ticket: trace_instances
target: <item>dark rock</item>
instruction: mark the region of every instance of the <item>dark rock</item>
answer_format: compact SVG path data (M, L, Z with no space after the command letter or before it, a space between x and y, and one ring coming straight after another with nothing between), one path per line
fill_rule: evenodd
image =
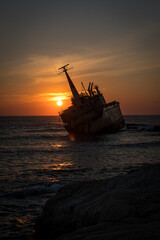
M160 239L160 164L142 167L138 170L131 172L124 176L118 176L111 179L96 181L85 182L77 184L69 185L63 188L51 199L47 202L42 216L38 221L36 225L36 239L54 240L81 239L94 239L98 240L105 239L155 239Z
M160 131L160 125L155 125L153 129L153 131Z

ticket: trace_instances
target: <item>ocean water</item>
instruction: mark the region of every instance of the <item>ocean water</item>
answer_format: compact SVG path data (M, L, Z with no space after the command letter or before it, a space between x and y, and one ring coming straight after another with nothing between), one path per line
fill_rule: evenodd
M0 217L0 239L12 240L25 239L31 239L34 232L34 226L36 219L42 212L43 207L48 199L56 193L58 189L69 183L95 179L102 179L120 174L124 174L143 165L150 164L155 164L160 162L160 132L155 126L160 125L160 116L125 116L126 126L126 130L113 134L95 136L77 139L70 138L68 134L64 129L63 124L58 116L49 116L47 117L0 117Z

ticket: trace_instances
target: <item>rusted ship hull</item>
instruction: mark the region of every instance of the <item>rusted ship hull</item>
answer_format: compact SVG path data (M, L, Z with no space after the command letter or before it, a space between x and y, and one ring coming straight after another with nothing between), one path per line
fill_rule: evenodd
M118 102L114 102L112 103L106 104L106 105L102 110L98 112L94 110L89 111L89 112L82 111L81 113L81 117L79 117L72 115L72 119L71 119L67 121L67 120L63 114L61 116L62 120L64 123L65 128L69 133L74 134L90 134L107 133L111 133L119 131L125 128L125 123Z

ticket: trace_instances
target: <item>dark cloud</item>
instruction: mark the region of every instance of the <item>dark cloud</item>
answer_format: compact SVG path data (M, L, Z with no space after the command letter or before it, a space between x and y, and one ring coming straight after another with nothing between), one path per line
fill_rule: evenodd
M52 65L57 68L69 62L74 68L73 75L78 86L78 78L85 79L90 81L95 80L98 84L106 79L110 79L123 82L125 89L128 80L134 84L142 83L139 91L143 92L143 85L146 78L148 83L147 90L151 84L154 93L152 79L157 83L159 78L160 46L159 44L160 40L160 0L83 0L79 1L71 0L29 0L25 1L19 0L0 0L0 31L1 35L0 40L0 82L3 93L7 91L11 93L17 94L21 92L26 94L30 91L38 93L46 85L49 89L50 84L57 84L64 81L64 78L57 78L55 69L52 69L48 66Z
M57 57L63 55L76 52L78 53L87 47L93 49L96 47L101 48L117 46L119 39L125 39L126 35L131 34L137 30L150 25L159 24L160 17L159 12L159 1L143 0L139 1L135 0L130 1L124 0L119 1L115 0L109 1L100 0L66 1L54 1L48 0L44 1L40 0L28 1L17 1L1 0L0 5L0 13L1 17L0 21L1 33L1 59L2 63L19 58L23 58L32 54L37 54ZM155 39L158 34L158 32L151 41ZM149 48L152 48L151 43Z

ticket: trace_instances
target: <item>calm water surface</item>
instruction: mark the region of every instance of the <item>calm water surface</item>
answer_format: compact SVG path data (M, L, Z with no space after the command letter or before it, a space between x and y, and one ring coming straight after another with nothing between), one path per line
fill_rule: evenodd
M115 134L103 135L80 139L70 139L68 133L65 131L62 123L58 117L0 117L0 135L1 137L0 146L0 233L1 239L30 239L34 229L35 218L40 214L45 203L59 188L69 183L95 179L101 179L114 176L120 174L125 174L129 171L145 164L154 164L160 162L160 132L154 129L154 125L160 125L160 116L125 116L127 126L126 130Z

